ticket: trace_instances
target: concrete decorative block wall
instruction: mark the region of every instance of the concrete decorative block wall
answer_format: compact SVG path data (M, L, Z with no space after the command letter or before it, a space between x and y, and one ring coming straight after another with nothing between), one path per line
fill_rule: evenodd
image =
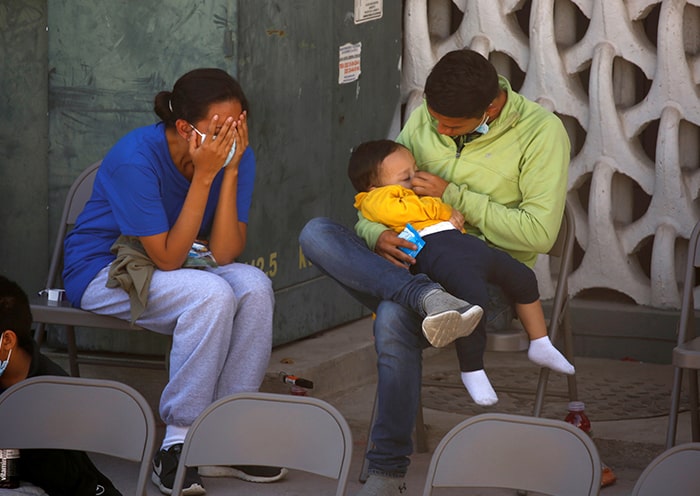
M688 237L700 215L700 0L406 0L404 14L405 43L403 60L402 97L407 113L421 101L424 80L435 62L449 50L468 47L490 58L502 74L511 78L521 93L560 115L569 131L573 153L569 174L569 202L574 208L577 226L577 265L569 284L571 294L603 290L640 305L670 309L679 308ZM552 295L552 275L544 255L535 266L544 299Z

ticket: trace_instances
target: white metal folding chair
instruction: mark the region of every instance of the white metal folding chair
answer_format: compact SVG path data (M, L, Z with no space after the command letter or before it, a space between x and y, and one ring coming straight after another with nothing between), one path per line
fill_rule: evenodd
M700 495L700 443L686 443L668 449L659 455L647 466L638 479L632 492L632 496L657 496L662 495L685 496L695 496Z
M567 205L565 209L557 239L549 252L550 256L557 257L559 262L555 294L552 302L551 313L548 325L548 334L552 343L556 343L559 338L563 337L564 354L571 364L574 364L574 340L569 311L570 296L568 290L568 278L572 271L574 259L573 255L575 242L575 219L571 208ZM550 372L550 368L542 367L540 371L533 409L533 416L540 416L542 411ZM573 401L578 399L576 375L567 375L568 394L569 400Z
M0 447L23 449L70 449L102 454L140 463L136 495L145 496L155 439L155 419L150 406L140 393L129 386L115 381L83 378L51 376L38 376L18 383L6 390L0 397Z
M318 398L266 393L240 393L218 400L208 407L192 424L185 439L173 488L173 494L179 494L183 484L186 467L208 465L256 465L279 466L337 479L336 496L344 496L352 454L352 435L346 420L333 406Z
M601 477L601 464L598 452L592 440L581 430L563 421L535 417L501 414L482 414L464 420L445 435L433 453L427 475L423 496L431 495L434 488L448 487L497 488L536 492L551 495L582 496L593 496L599 494Z

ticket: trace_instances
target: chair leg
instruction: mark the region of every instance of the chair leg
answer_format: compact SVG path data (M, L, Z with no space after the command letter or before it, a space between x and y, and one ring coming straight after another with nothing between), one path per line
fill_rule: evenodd
M696 442L700 441L700 419L698 413L698 371L695 369L689 371L689 393L690 405L691 423L692 441Z
M38 323L36 329L35 328L34 339L35 341L39 347L42 345L45 339L46 333L46 327L44 323Z
M571 364L575 366L574 351L574 339L568 307L568 301L567 303L567 307L564 313L562 321L562 326L564 338L564 354ZM569 395L569 401L574 401L578 400L578 395L576 374L566 376L567 380Z
M426 430L425 427L423 412L422 399L419 397L418 409L417 410L415 428L415 434L416 452L420 453L424 453L428 451Z
M674 376L671 395L671 403L669 413L666 443L666 449L669 449L674 446L676 438L677 423L682 379L683 371L680 367L674 367Z
M370 420L367 433L367 439L363 461L359 478L359 482L365 483L368 477L368 467L369 463L367 457L368 452L372 449L371 433L373 425L376 419L378 402L378 396L375 391L373 406Z
M564 310L560 320L563 333L564 345L564 354L570 363L574 364L574 349L573 336L568 309L568 302L566 302ZM542 367L540 371L533 410L533 417L541 417L549 377L550 369ZM576 375L567 376L567 382L570 402L578 399ZM557 337L557 325L553 324L550 338L554 344Z
M167 349L165 354L164 361L164 367L169 376L170 368L170 361L172 345L172 340L173 342L172 336L169 336L169 341Z
M79 366L77 354L77 347L76 342L75 331L74 326L66 326L66 335L67 345L69 360L69 367L71 376L76 377L80 376Z
M537 387L533 412L533 417L540 417L542 410L547 387L550 369L543 367L540 370L539 378Z

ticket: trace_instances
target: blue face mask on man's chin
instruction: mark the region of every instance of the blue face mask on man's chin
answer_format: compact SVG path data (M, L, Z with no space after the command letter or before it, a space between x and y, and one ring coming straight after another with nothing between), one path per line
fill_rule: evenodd
M1 359L0 362L0 376L2 376L7 367L9 363L12 351L12 349L10 349L6 360L2 361ZM2 341L3 336L4 338L4 331L0 337L0 344Z
M488 115L485 115L483 121L471 132L473 133L477 133L482 135L486 134L489 130L489 127L487 123L488 119Z
M489 132L489 127L487 123L485 121L484 123L478 126L474 131L476 133L482 134L483 135Z

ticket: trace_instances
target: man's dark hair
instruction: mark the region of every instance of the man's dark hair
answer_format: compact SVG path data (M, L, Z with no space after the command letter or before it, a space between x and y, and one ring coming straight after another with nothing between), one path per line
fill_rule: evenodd
M404 146L392 140L382 140L368 141L361 144L354 149L351 155L348 166L348 175L353 185L357 192L366 192L377 183L379 174L379 168L383 160L388 156Z
M446 117L463 118L480 118L486 109L497 96L499 89L497 72L491 63L479 53L468 49L462 49L447 53L438 61L431 71L426 81L425 88L425 94L427 105L434 111Z
M12 330L17 336L19 346L30 353L33 351L33 340L31 331L32 321L32 317L28 297L18 284L10 280L4 276L0 275L0 334L6 330Z

